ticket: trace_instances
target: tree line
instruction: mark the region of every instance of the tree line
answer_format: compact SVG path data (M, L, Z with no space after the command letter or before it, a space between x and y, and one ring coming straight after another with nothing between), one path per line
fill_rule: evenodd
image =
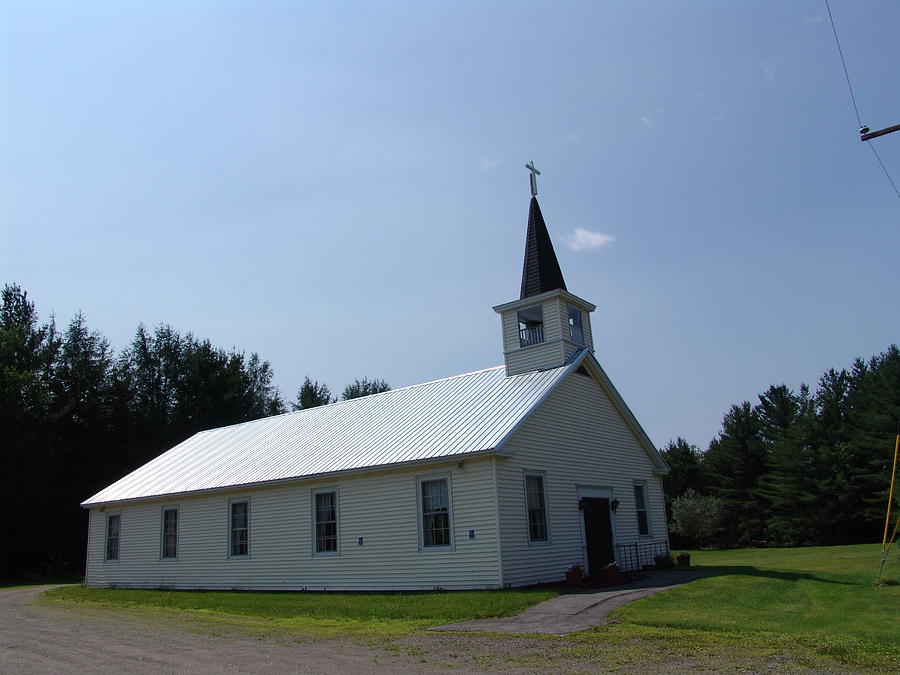
M0 485L6 498L6 526L0 542L0 579L63 573L81 574L84 562L87 517L79 502L198 431L286 412L288 408L274 384L272 366L259 356L215 347L211 342L162 324L151 330L140 324L131 342L116 355L100 332L91 330L80 313L61 332L52 318L42 324L33 303L18 285L5 285L0 306ZM769 545L821 545L879 540L887 495L892 442L900 415L900 350L893 344L883 353L845 369L825 371L814 393L805 385L795 392L783 384L770 387L756 401L733 405L724 415L721 431L704 452L680 437L661 450L672 470L664 479L667 513L679 516L685 527L670 527L672 545L748 545L765 540ZM384 380L356 379L335 397L327 385L306 377L290 406L294 411L390 390Z
M704 452L680 437L661 450L672 471L663 479L673 546L706 545L734 546L739 545L793 546L847 544L880 541L888 496L894 441L900 419L900 350L893 344L885 351L867 360L857 359L850 368L826 370L813 393L805 384L795 391L783 384L770 386L753 404L749 400L732 406L724 415L721 430Z
M61 331L52 318L42 323L28 293L13 283L4 286L0 306L0 486L6 498L4 537L0 538L0 580L27 576L82 573L88 520L80 502L162 452L199 431L287 412L287 407L274 383L271 365L257 355L222 349L205 340L163 324L151 330L140 324L131 342L116 355L100 332L91 330L80 313ZM295 410L333 402L329 388L306 378L291 406ZM344 400L391 389L384 380L361 378L347 386L341 396Z

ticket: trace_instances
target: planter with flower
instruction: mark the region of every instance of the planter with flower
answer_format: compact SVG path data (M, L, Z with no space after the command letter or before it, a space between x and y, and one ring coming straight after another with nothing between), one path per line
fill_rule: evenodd
M583 584L584 576L584 569L580 563L573 563L565 572L565 576L567 585L572 586L579 586Z
M604 582L609 583L616 583L620 577L620 568L617 563L614 561L603 568L602 575Z

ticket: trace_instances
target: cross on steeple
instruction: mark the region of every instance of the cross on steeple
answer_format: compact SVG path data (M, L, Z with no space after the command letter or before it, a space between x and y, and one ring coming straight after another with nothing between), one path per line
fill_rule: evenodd
M533 197L537 195L537 189L536 176L541 174L541 172L535 168L533 161L525 164L525 168L529 169L531 173L530 176L531 193Z

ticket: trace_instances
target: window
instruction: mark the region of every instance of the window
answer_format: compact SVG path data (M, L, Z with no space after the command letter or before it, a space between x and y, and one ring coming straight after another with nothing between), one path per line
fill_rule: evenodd
M178 514L178 509L175 507L162 509L162 536L161 559L175 559L177 555Z
M448 478L437 479L421 480L420 485L422 519L423 547L451 546L450 525L450 507Z
M235 501L230 503L230 557L243 557L249 555L249 501L245 500Z
M639 535L649 535L650 533L647 506L646 486L642 484L635 484L634 489L635 501L637 518L638 530Z
M315 524L315 553L336 553L338 549L337 520L337 491L323 491L314 494Z
M520 347L526 347L544 342L542 306L537 305L520 310L517 314L520 342Z
M528 518L529 542L548 542L546 507L545 503L544 480L543 475L526 475L525 478L527 514Z
M120 538L121 514L108 514L106 524L106 550L105 559L109 561L119 561L119 546Z
M582 312L580 308L570 305L568 307L568 320L571 340L576 343L582 345L584 344L584 339L582 325Z

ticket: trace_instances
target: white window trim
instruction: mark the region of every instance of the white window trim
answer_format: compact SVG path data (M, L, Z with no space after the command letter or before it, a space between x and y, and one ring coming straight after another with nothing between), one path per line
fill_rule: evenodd
M181 530L180 504L162 506L160 510L160 546L159 553L161 562L177 562L180 550L180 530ZM176 555L173 557L167 557L164 555L165 549L165 512L171 510L176 510Z
M639 524L637 502L636 497L634 506L635 510L635 524L637 531L638 537L642 539L648 539L652 538L653 528L652 522L648 487L646 481L633 481L633 486L642 488L644 500L644 508L643 510L646 515L647 525L647 534L641 534Z
M123 516L121 511L114 511L105 513L104 526L103 551L103 559L104 563L118 564L120 562L122 555ZM119 527L117 549L117 558L108 558L109 528L109 519L114 516L118 516L119 520Z
M546 471L526 470L523 473L523 478L522 482L524 495L525 507L526 540L529 546L540 547L544 547L552 545L550 527L549 506L547 494L547 484ZM542 479L542 485L544 508L544 515L546 538L545 540L531 540L528 497L528 476L538 477Z
M575 305L567 304L568 309L566 319L566 325L568 329L568 337L570 342L583 347L586 343L584 331L584 323L585 319L583 310ZM581 333L581 341L578 341L572 333L574 331L572 311L577 312L579 319L579 324L578 329Z
M311 553L312 557L320 558L340 557L341 551L340 500L340 491L338 487L324 487L311 490ZM336 551L317 551L317 523L316 494L335 493L335 518L336 540Z
M416 493L418 533L419 538L418 545L419 552L424 553L447 551L454 551L456 539L454 528L452 486L451 473L441 473L421 476L417 476L416 483ZM447 484L448 504L448 530L450 538L450 545L433 545L425 546L424 541L424 517L422 495L422 483L435 480L445 480Z
M228 501L226 517L226 524L227 528L226 533L227 558L235 560L245 560L250 559L252 550L251 545L251 528L252 510L250 496L230 498ZM246 502L247 504L247 553L240 555L232 555L232 504Z

